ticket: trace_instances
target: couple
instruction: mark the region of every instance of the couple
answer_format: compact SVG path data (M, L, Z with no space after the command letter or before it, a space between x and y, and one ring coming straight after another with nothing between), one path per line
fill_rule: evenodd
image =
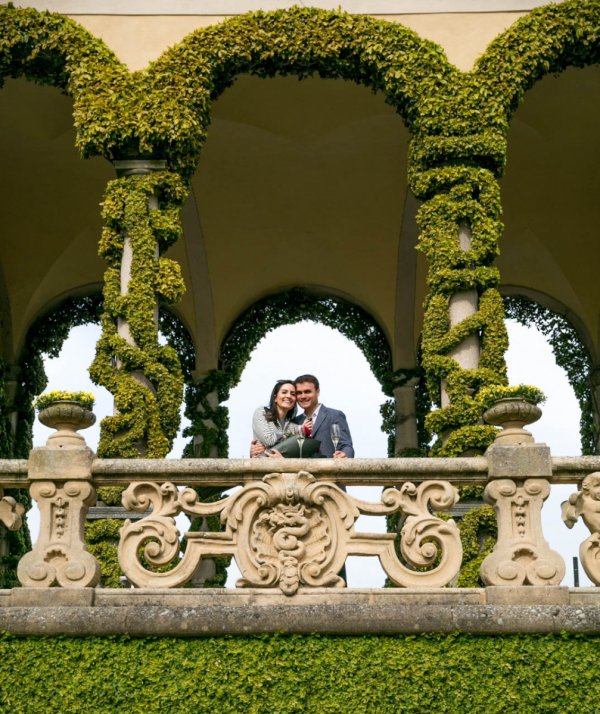
M306 374L298 377L294 380L279 380L273 388L268 407L258 407L253 416L253 440L251 448L251 457L281 457L275 446L289 435L297 434L302 430L305 436L319 440L320 446L316 457L337 458L354 458L354 453L350 432L345 415L341 411L329 408L319 403L320 392L318 379L314 375ZM338 424L340 432L340 438L336 450L331 437L331 428L333 424ZM305 411L296 417L296 403Z

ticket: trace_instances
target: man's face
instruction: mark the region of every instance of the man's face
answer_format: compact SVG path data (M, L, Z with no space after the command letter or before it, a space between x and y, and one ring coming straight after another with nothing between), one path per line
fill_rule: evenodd
M307 382L296 383L296 394L297 402L299 405L306 413L311 414L318 404L319 396L320 393L311 382Z

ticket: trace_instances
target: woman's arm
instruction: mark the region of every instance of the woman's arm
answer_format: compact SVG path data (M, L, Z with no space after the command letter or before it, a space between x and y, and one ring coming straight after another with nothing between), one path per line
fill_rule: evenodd
M260 407L255 410L252 421L253 437L268 447L272 447L283 437L283 433L278 429L275 423L266 420L264 407Z

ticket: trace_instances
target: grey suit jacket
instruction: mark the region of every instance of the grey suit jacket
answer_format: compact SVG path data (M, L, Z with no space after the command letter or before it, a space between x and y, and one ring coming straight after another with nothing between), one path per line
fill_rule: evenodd
M337 448L345 453L350 458L354 458L354 451L349 427L344 412L321 405L317 416L317 420L313 424L311 437L317 439L321 442L319 456L329 458L333 457L334 447L330 432L332 424L337 423L340 428L340 440ZM299 423L303 422L305 417L302 415L297 418Z

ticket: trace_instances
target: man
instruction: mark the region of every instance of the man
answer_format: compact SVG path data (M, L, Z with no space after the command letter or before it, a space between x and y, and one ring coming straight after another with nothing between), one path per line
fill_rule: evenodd
M297 419L301 423L306 435L321 441L319 456L330 458L354 458L354 451L349 428L345 415L341 411L327 407L319 402L320 388L318 379L314 375L306 374L295 378L297 404L304 410L304 416ZM340 432L340 438L336 448L333 443L331 435L331 428L333 424L338 424Z
M304 414L296 417L295 421L302 426L306 436L317 439L321 442L317 456L329 458L354 458L354 452L351 435L345 415L341 411L327 407L319 402L320 388L318 379L314 375L306 374L296 378L295 382L297 404L304 410ZM333 443L331 433L331 428L333 424L339 425L340 438L336 448ZM251 446L251 456L255 456L266 450L262 444L253 442ZM275 448L275 453L266 453L270 457L280 457Z

